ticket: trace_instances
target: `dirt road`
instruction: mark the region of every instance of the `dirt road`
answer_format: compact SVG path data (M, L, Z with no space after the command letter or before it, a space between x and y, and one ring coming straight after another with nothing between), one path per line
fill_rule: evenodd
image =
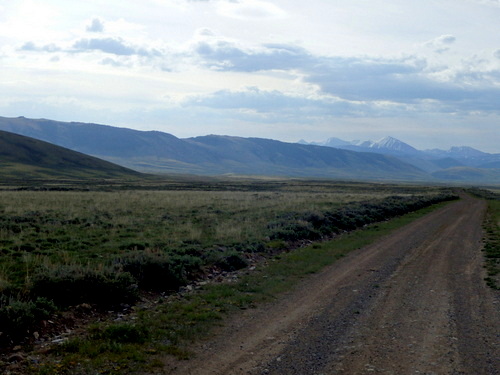
M499 294L485 286L481 247L481 223L486 207L483 201L466 197L420 219L372 245L356 251L314 276L273 304L246 311L226 324L211 341L200 344L194 359L173 364L170 373L199 375L260 374L300 375L325 374L465 374L469 375L500 374L500 311Z

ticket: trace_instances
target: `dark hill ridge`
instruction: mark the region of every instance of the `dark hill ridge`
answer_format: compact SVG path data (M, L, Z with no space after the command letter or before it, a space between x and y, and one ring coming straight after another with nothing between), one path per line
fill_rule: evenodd
M168 133L127 129L95 124L57 122L43 119L35 120L23 118L0 118L0 129L26 135L98 157L141 171L207 174L211 175L224 174L294 176L357 179L428 180L433 178L428 174L417 168L390 156L371 153L357 152L317 146L288 143L267 139L234 137L213 135L186 139L180 139Z
M0 130L0 176L4 178L45 178L49 177L70 178L110 178L139 176L138 172L123 167L112 163L39 140Z

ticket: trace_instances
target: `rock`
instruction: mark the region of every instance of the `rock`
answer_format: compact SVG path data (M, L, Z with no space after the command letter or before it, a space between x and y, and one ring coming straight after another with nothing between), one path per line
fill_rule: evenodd
M20 353L14 353L10 355L9 355L7 359L7 361L11 363L17 362L21 362L26 358Z
M83 303L81 304L77 306L76 305L76 310L83 311L88 311L92 310L92 306L90 304L86 303Z

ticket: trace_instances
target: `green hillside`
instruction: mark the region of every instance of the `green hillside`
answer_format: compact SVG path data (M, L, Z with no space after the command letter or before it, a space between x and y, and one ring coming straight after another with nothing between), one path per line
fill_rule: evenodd
M113 178L136 177L141 174L134 171L100 159L77 152L39 140L3 131L0 131L0 178L7 179L73 178L77 179L86 178Z

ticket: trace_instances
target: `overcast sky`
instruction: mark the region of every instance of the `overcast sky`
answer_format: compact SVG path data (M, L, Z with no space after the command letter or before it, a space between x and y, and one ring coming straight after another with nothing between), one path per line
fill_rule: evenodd
M329 138L375 140L390 135L421 149L466 145L490 152L500 152L500 0L143 0L139 1L123 0L0 0L0 116L37 118L98 123L144 130L161 130L179 137L215 134L270 138L294 142L300 140L317 141Z

